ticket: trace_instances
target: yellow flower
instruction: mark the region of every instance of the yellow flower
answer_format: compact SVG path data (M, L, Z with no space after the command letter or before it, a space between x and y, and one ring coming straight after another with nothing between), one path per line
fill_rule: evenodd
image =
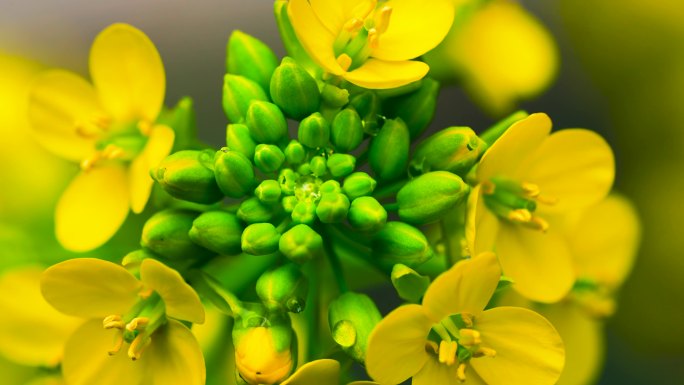
M469 196L466 234L471 253L475 255L483 251L496 251L504 273L515 281L514 288L527 298L538 302L553 303L563 298L570 290L575 280L571 251L558 226L554 226L553 221L574 210L586 208L604 198L610 190L614 177L614 159L610 146L598 135L585 129L567 129L551 134L551 121L546 114L533 114L511 126L491 147L484 155L477 170L478 185Z
M320 359L304 364L293 374L286 380L280 384L283 385L332 385L339 384L339 378L340 366L337 361L329 359ZM347 384L349 385L378 385L374 382L364 381L357 381Z
M153 259L145 259L140 266L140 281L122 266L98 259L85 258L69 260L53 266L46 270L41 281L41 290L46 300L59 311L65 314L89 319L71 337L65 345L62 371L66 381L71 385L90 385L122 383L147 385L177 383L192 385L203 385L205 380L205 367L201 349L191 331L178 320L199 323L204 322L204 310L198 296L176 271ZM116 354L127 344L127 354Z
M563 345L556 331L546 319L527 309L511 307L501 307L483 310L497 287L501 272L495 254L485 253L470 260L462 261L435 279L426 292L421 305L405 305L394 310L379 323L370 336L366 360L366 367L371 377L382 384L398 384L411 377L413 385L452 384L554 384L560 375L564 360Z
M275 384L287 377L292 369L293 363L289 344L283 349L278 349L274 340L272 328L262 327L249 328L237 338L234 337L235 347L235 357L236 366L241 376L247 383L255 385L264 384Z
M323 0L289 0L288 13L296 34L308 54L326 71L359 86L374 89L395 88L419 80L427 74L429 67L424 63L411 60L434 48L446 35L453 21L454 9L451 0L433 0L428 3L418 0L392 0L386 1L366 0L333 1Z
M93 85L74 73L62 70L50 70L37 77L29 102L29 119L38 140L47 148L56 154L69 160L80 162L81 171L62 194L56 209L56 232L58 240L67 248L76 251L85 251L98 247L111 238L124 221L130 208L135 214L141 212L147 203L153 183L148 171L170 153L174 139L174 132L167 126L154 124L163 104L165 88L164 68L156 48L143 32L125 24L115 24L100 32L90 50L90 69Z

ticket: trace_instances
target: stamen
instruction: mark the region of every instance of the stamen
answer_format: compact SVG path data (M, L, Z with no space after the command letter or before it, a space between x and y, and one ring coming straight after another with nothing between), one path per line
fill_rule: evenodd
M480 332L476 330L472 329L461 329L459 333L460 335L459 341L461 345L469 347L481 344L482 343L481 336Z
M454 364L456 360L456 354L458 347L457 341L441 341L439 347L439 362L450 366Z
M523 191L528 197L533 198L534 198L540 195L540 190L539 186L533 183L528 182L524 182L520 185Z
M136 337L130 345L127 353L129 357L134 361L139 360L142 354L145 349L151 342L151 338L145 335L145 333L141 333Z
M352 64L352 60L350 56L345 53L343 53L337 57L337 63L341 66L344 71L348 70Z
M118 329L123 330L124 326L124 323L120 315L111 315L106 317L105 317L103 321L103 328L106 329Z
M133 319L126 325L126 330L133 332L133 331L137 330L141 331L149 324L150 320L149 318L145 317L137 317Z
M358 15L361 20L365 19L376 9L377 5L377 0L372 0L364 3L368 6L364 8L363 7L363 3L358 6L359 9L357 14L356 9L354 13Z
M354 18L349 20L345 23L343 28L346 32L351 33L358 32L363 25L363 21L357 18Z
M472 314L468 313L461 313L461 317L463 321L463 322L468 328L472 328L474 324L474 318Z
M376 11L375 18L375 27L380 35L381 34L385 33L388 28L390 20L391 15L393 10L391 6L384 6L378 11Z
M525 225L535 230L538 230L544 232L544 233L548 231L549 227L550 227L548 222L541 218L536 216L534 216L529 220L531 221L526 222Z
M105 159L110 159L109 160L118 158L122 156L124 152L120 147L110 144L105 147L105 148L102 152L102 153L101 157Z
M152 128L152 123L148 121L144 120L142 120L137 123L137 126L139 130L143 135L148 136L151 134Z
M473 354L473 357L477 358L482 357L495 357L497 352L493 349L485 347L479 347L477 351Z
M516 210L511 210L508 215L508 219L515 222L525 223L530 221L532 219L532 215L530 211L526 209L514 209Z
M457 372L457 377L460 382L465 382L466 380L465 372L466 366L466 364L465 363L461 363L458 367Z
M379 41L379 34L376 28L371 28L368 32L368 39L369 45L371 49L375 49L378 47Z
M115 336L114 341L114 345L112 349L108 351L108 355L112 356L119 352L121 349L123 345L124 341L124 337L123 330L117 330Z
M82 171L88 171L92 169L101 158L102 157L101 152L96 152L91 156L82 160L80 164L80 167Z
M555 197L551 197L539 195L534 199L540 203L548 205L555 205L558 203L559 199Z

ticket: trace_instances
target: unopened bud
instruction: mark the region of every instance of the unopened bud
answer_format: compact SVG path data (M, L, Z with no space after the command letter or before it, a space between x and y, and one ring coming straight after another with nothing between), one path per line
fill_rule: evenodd
M320 93L316 82L313 77L292 58L285 57L275 71L270 82L270 92L273 102L281 108L288 117L299 120L312 113L318 110L320 103Z
M366 232L371 232L379 230L385 225L387 218L387 212L379 202L374 197L360 197L353 200L347 216L349 222L355 229Z
M302 264L323 254L323 240L321 236L307 225L300 224L293 227L282 235L279 241L279 249L281 253L291 261Z
M292 170L288 168L286 169L282 169L279 174L278 178L283 194L288 195L294 195L297 180L300 176Z
M347 175L353 172L355 168L356 164L356 159L353 155L336 153L331 155L328 159L326 164L331 175L336 178L342 177Z
M397 193L398 213L400 218L404 221L413 224L421 225L436 221L467 196L469 189L466 183L457 175L444 171L434 171L422 175L410 181Z
M168 209L157 213L148 219L144 226L142 231L141 246L142 246L161 256L175 260L196 258L198 259L212 254L210 251L193 242L189 236L189 232L198 213L186 210Z
M439 83L433 79L429 78L424 78L421 83L421 87L416 91L397 97L388 99L387 103L383 104L384 110L388 115L400 118L405 122L410 133L411 139L419 137L429 125L433 118L435 113L437 97L439 92Z
M373 192L377 183L374 179L364 172L357 172L352 174L345 178L342 189L347 196L352 200L359 197L369 195Z
M216 153L215 159L214 170L217 183L222 192L227 196L234 198L240 198L253 191L254 185L256 183L254 171L252 164L242 153L236 151L232 151L227 148L223 148Z
M296 140L291 140L284 150L285 158L286 156L286 161L290 164L298 164L303 162L306 156L306 151L302 144Z
M267 102L268 98L261 86L253 81L245 77L236 75L226 74L224 78L223 97L222 102L224 111L230 122L239 123L245 121L248 109L251 102L260 100Z
M340 223L346 218L350 205L349 199L344 194L336 193L331 193L327 194L323 194L317 206L316 213L321 222L326 223Z
M374 302L366 295L352 292L348 292L343 294L329 304L328 311L328 321L332 336L335 341L346 353L359 362L364 362L369 335L382 318L382 317Z
M330 136L330 126L326 119L318 112L317 112L302 120L298 129L298 140L304 145L310 148L314 149L327 146Z
M243 124L228 124L226 131L226 146L231 150L237 151L241 153L249 159L253 159L256 145L250 134L249 128Z
M273 205L263 202L256 197L252 197L243 201L238 208L237 215L240 219L249 224L254 223L266 222L272 219L275 211Z
M236 322L233 328L232 339L235 346L235 365L240 377L250 385L269 385L279 383L289 375L294 365L291 350L291 346L294 341L291 326L287 325L278 325L269 320L270 326L254 326L242 327L243 322Z
M274 104L264 101L254 101L249 106L246 113L246 121L252 137L256 142L261 143L275 144L287 137L287 122L281 110Z
M356 111L350 107L337 113L332 123L331 140L338 152L350 152L356 149L362 142L364 133L361 119Z
M458 175L463 176L475 165L487 148L486 144L477 136L473 130L467 127L451 127L440 131L424 140L416 149L411 162L412 168L422 172L437 171L448 171Z
M280 235L275 227L269 223L255 223L246 227L242 234L241 241L241 248L245 253L255 255L265 255L273 253L277 251L279 242Z
M175 198L197 203L208 204L220 201L224 196L215 179L213 168L213 151L209 150L200 151L184 150L170 155L163 160L156 169L151 170L150 175L163 189Z
M193 221L192 229L189 232L189 236L192 241L210 250L222 255L232 255L239 254L241 250L241 236L243 229L241 222L234 214L222 211L209 211L203 213Z
M280 185L277 181L273 180L263 180L256 189L254 193L257 198L261 201L265 203L274 203L278 201L281 195L282 191Z
M294 313L299 313L303 311L305 307L308 290L308 280L296 264L290 263L262 274L257 281L256 286L256 293L269 311L286 311Z
M277 57L269 47L258 39L238 30L234 30L228 40L227 49L226 68L228 73L240 75L250 79L259 84L264 90L268 89L271 77L278 64Z
M321 177L327 174L327 167L325 158L321 156L316 156L311 159L309 163L311 172L314 176Z
M328 180L321 184L319 190L321 194L337 193L341 193L342 191L341 187L339 182L334 180Z
M316 217L316 203L304 201L300 201L295 207L291 214L292 219L294 223L301 224L314 224Z
M384 265L391 268L394 264L401 263L413 268L425 262L433 256L428 240L420 230L412 226L402 222L389 222L372 238L371 247L375 257Z
M260 144L255 147L254 162L255 166L265 173L270 173L279 169L285 160L285 156L281 149L274 145L264 144Z
M385 181L393 180L405 175L408 162L410 141L409 131L404 122L399 118L394 120L387 120L378 133L376 137L372 139L369 152L369 163L371 168L380 180Z

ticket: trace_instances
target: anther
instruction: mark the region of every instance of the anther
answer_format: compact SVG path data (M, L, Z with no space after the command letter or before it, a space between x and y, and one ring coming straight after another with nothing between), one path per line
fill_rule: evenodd
M528 182L524 182L520 185L523 191L528 197L533 198L534 198L540 195L540 190L539 186L533 183Z
M534 216L527 222L525 224L533 229L538 230L544 232L544 233L548 231L549 227L550 227L548 222L543 219L539 217Z
M151 338L147 336L143 333L142 333L136 337L130 345L127 353L130 359L134 361L139 360L144 350L151 342Z
M458 366L457 371L457 377L460 382L465 382L466 380L465 371L466 367L466 363L462 363Z
M357 32L363 25L363 21L357 18L354 18L349 20L344 24L343 29L348 32L351 33Z
M137 317L132 320L126 325L126 330L132 332L136 330L144 330L145 326L149 324L150 320L149 318L145 317Z
M375 27L380 35L381 34L385 33L388 28L390 20L391 15L393 10L391 6L384 6L376 13L375 20Z
M351 66L352 64L352 60L350 56L345 53L339 55L336 60L337 62L343 70L343 71L347 71Z
M123 346L124 340L123 330L117 330L114 339L114 345L112 349L108 351L108 355L112 356L119 352Z
M141 133L146 136L149 136L152 130L152 125L149 121L143 120L142 120L137 123L137 126Z
M463 328L465 329L460 329L459 334L459 341L461 345L470 347L471 346L478 345L482 343L481 336L480 332L476 330L472 329L467 329Z
M508 219L512 221L517 222L523 223L528 222L532 219L532 215L530 211L526 209L514 209L516 210L511 210L508 214Z
M122 330L124 327L124 323L120 315L111 315L106 317L105 317L103 321L103 328L106 329L118 329Z
M371 28L368 32L368 39L369 45L372 49L376 49L378 47L379 41L379 34L376 28Z
M92 169L101 158L101 152L97 152L88 158L82 160L80 164L80 167L82 171L88 171Z
M495 357L497 352L493 349L485 347L479 347L477 350L473 355L473 357L477 358L482 357Z
M440 363L443 363L449 366L453 365L456 361L456 356L458 345L456 341L441 341L439 346L439 350L438 357Z
M555 205L558 203L559 199L555 197L551 197L539 195L540 196L535 197L535 200L540 203L548 205Z
M473 327L474 323L474 318L472 314L468 313L461 313L461 318L466 327L471 328Z

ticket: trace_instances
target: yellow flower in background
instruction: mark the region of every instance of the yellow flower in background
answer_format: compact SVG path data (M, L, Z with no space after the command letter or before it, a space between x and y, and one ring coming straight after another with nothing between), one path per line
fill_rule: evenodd
M236 367L242 377L247 383L255 385L264 384L273 384L278 383L284 379L291 371L293 367L293 361L289 345L284 349L278 349L274 340L274 335L271 328L263 327L255 327L247 329L236 341L234 338L235 347Z
M87 251L102 245L119 229L130 209L137 214L143 210L148 200L153 183L148 171L170 153L174 140L174 131L167 126L154 124L163 104L165 88L165 73L158 52L148 37L134 27L124 24L115 24L100 32L90 50L90 69L93 85L74 73L62 70L49 70L37 78L30 95L29 118L37 138L43 146L65 159L80 162L81 171L72 181L59 199L55 216L57 237L64 247L76 251Z
M427 74L429 67L424 63L411 60L429 51L440 43L452 25L455 10L450 0L433 0L428 3L417 0L391 0L385 1L367 0L334 1L320 0L289 0L288 14L296 34L302 45L311 57L326 71L364 88L379 89L398 87L419 80Z
M339 362L329 359L320 359L304 364L293 374L280 385L334 385L339 384L339 377L340 367ZM363 381L355 381L347 385L378 385L375 382Z
M198 296L176 271L153 259L145 259L140 266L140 281L121 265L97 259L83 258L62 262L47 269L41 278L41 289L46 301L62 313L88 319L71 337L65 346L62 370L66 382L72 385L137 384L141 385L179 383L191 385L203 385L205 381L205 365L200 347L192 332L178 320L199 323L204 322L204 310ZM127 354L117 354L127 344Z
M608 194L614 179L614 157L608 144L597 133L582 129L565 129L550 135L551 121L547 115L538 112L512 125L485 153L477 169L478 185L469 196L466 234L470 251L475 255L483 251L495 251L499 258L504 274L513 279L515 289L530 300L547 303L557 302L569 292L575 280L571 251L558 226L552 222L564 214L596 204Z
M470 260L460 262L434 280L426 292L421 305L407 305L399 307L386 316L376 327L370 336L366 360L366 367L371 377L382 384L398 384L411 377L413 385L453 384L555 384L563 368L564 356L563 345L557 333L548 321L536 313L523 308L505 307L483 310L496 289L501 273L496 257L493 253L485 253Z

